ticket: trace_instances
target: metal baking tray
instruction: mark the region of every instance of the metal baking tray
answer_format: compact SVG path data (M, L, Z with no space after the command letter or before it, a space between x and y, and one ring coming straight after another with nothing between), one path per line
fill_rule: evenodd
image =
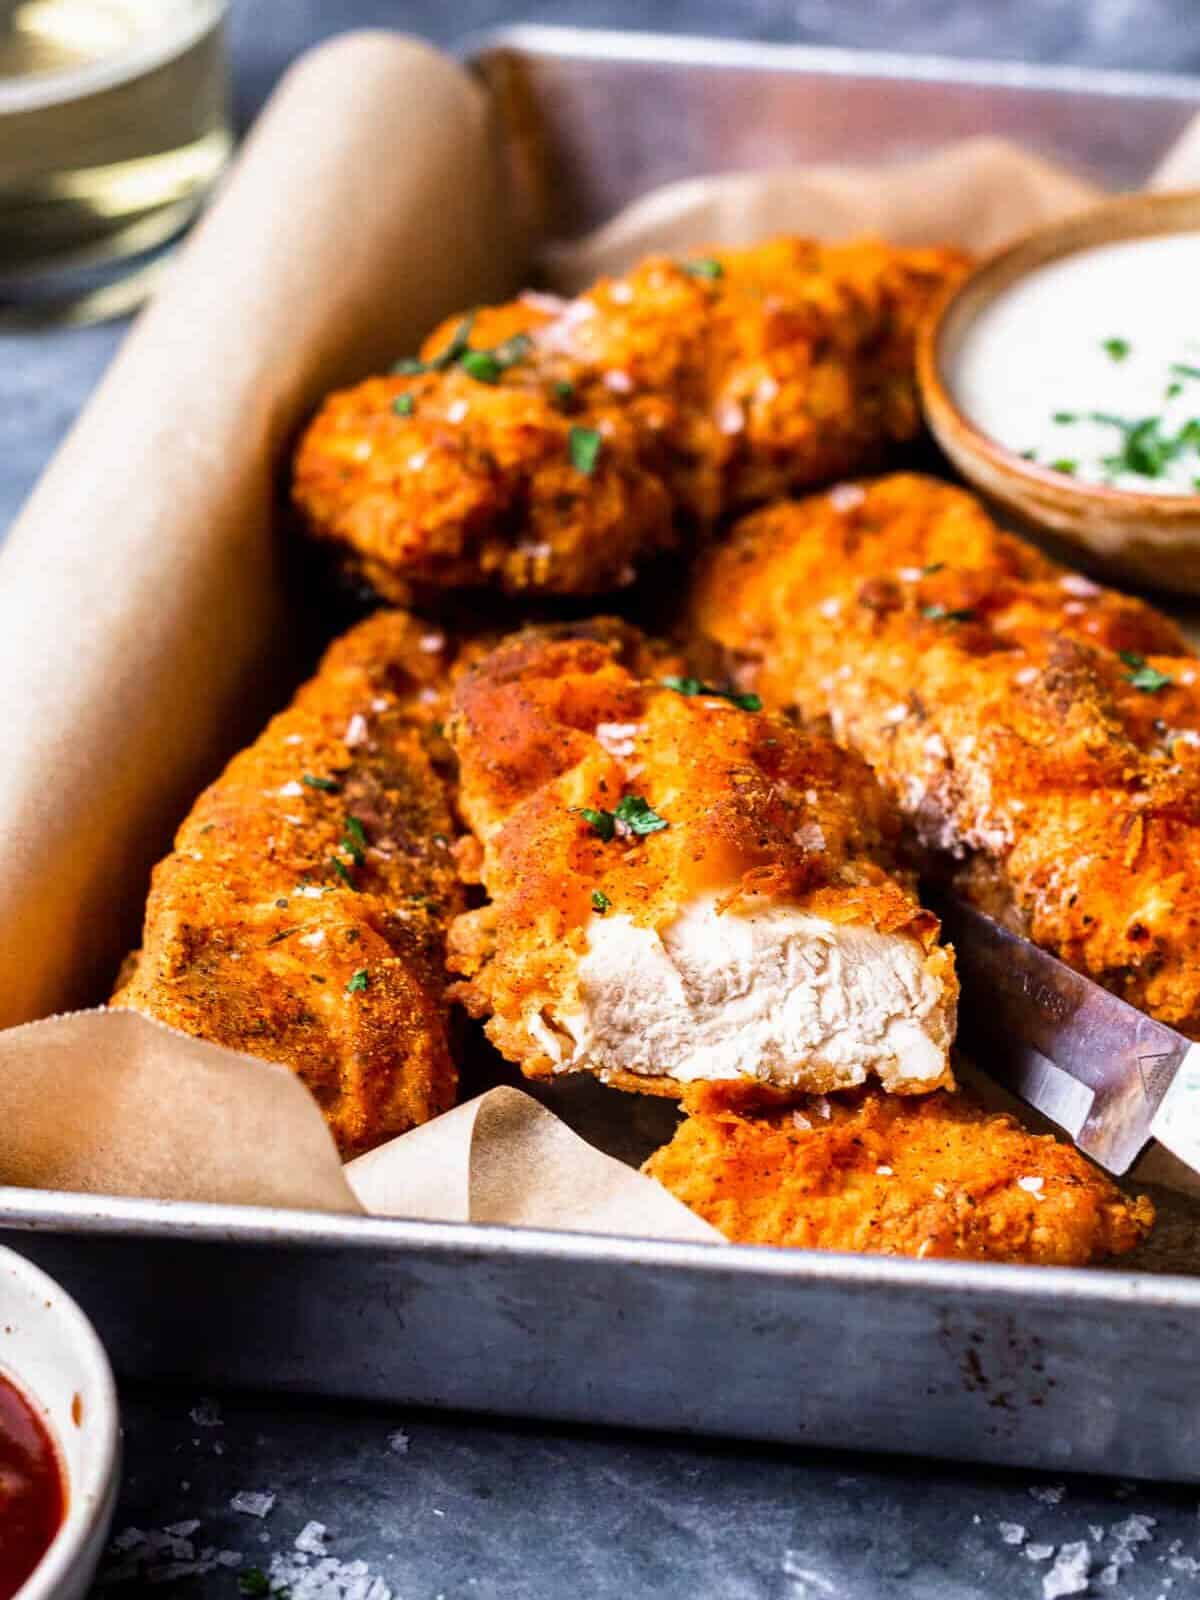
M1200 1482L1200 1419L1187 1404L1200 1334L1200 1278L1132 1272L1020 1268L668 1243L491 1227L441 1225L0 1189L0 1235L58 1276L92 1313L122 1373L485 1411ZM471 58L498 100L519 201L546 237L572 236L658 183L697 173L797 162L902 159L968 134L1006 134L1115 186L1137 185L1200 105L1200 81L519 27L474 46Z

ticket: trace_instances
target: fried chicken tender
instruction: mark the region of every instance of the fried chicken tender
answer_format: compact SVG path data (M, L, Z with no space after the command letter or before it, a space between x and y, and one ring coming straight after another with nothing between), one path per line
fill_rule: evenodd
M141 1011L192 1035L288 1066L299 1075L319 1103L342 1153L349 1157L427 1120L453 1103L456 1085L444 967L445 926L463 902L451 848L454 830L446 774L449 752L438 732L455 646L440 632L403 613L386 611L357 626L330 647L316 675L201 797L177 834L174 851L154 869L141 950L126 970L111 1004Z
M806 719L827 719L836 737L865 756L901 807L926 868L943 873L957 893L1137 1006L1194 1038L1200 1035L1200 663L1173 624L1139 601L1099 587L999 530L972 495L932 480L901 475L864 486L846 485L797 505L777 505L746 519L697 577L691 617L697 639L717 648L738 680L776 708L796 708Z
M293 497L310 532L341 547L355 571L389 599L407 601L413 586L491 585L512 593L601 594L633 581L638 564L681 538L703 533L725 511L872 464L920 428L913 373L914 332L930 306L965 269L965 257L948 250L900 250L870 240L842 246L785 238L749 249L719 250L685 263L658 257L568 303L540 294L451 321L436 331L410 369L330 396L301 442L295 461Z
M685 676L662 648L620 621L525 630L501 644L460 678L449 733L460 762L459 808L480 844L480 875L490 903L457 919L450 932L450 966L465 979L454 990L502 1052L531 1077L584 1070L620 1087L674 1095L686 1081L747 1079L818 1090L856 1084L873 1075L898 1092L922 1092L952 1081L948 1060L957 991L951 952L937 944L938 924L892 867L895 815L861 760Z
M684 1098L689 1113L670 1142L652 1155L642 1168L733 1242L899 1255L1078 1266L1130 1251L1146 1237L1154 1221L1154 1207L1147 1197L1128 1198L1073 1147L1051 1136L1028 1133L1008 1114L990 1114L963 1092L896 1098L871 1087L826 1100L806 1100L773 1109L748 1108L713 1086L695 1086Z

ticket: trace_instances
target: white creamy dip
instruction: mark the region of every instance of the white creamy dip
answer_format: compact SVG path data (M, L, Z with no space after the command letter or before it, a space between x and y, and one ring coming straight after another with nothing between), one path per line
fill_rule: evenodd
M1005 447L1081 480L1140 492L1195 493L1200 484L1200 231L1128 241L1078 252L1025 275L981 312L967 331L949 377L960 408L975 425Z

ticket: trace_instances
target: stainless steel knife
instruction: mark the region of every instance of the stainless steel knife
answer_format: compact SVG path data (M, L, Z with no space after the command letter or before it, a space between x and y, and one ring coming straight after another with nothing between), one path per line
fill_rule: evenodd
M955 945L961 988L959 1039L989 1072L1067 1131L1085 1153L1114 1175L1124 1174L1150 1140L1157 1140L1191 1168L1200 1173L1200 1046L1106 991L1047 952L1008 931L988 916L948 898L934 897L946 937Z

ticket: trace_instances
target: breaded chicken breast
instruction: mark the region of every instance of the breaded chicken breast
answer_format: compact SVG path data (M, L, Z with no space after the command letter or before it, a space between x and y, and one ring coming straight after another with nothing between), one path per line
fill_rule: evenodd
M963 1092L899 1098L870 1087L842 1096L756 1110L710 1086L689 1090L684 1102L689 1113L672 1140L645 1163L644 1170L734 1242L913 1256L1080 1266L1133 1249L1150 1232L1155 1212L1147 1197L1128 1198L1073 1147L1049 1135L1031 1135L1008 1114L990 1114Z
M695 1080L744 1080L822 1090L878 1079L897 1092L920 1092L947 1083L957 988L950 951L937 945L938 924L892 867L895 817L861 760L756 709L756 702L680 675L680 665L622 622L600 621L515 634L460 678L449 733L460 762L459 805L480 846L480 875L490 903L457 919L450 933L450 964L464 979L454 990L503 1053L531 1076L585 1070L622 1087L671 1094Z
M776 505L746 520L698 576L691 609L694 634L771 707L795 709L865 756L900 806L925 866L948 877L955 891L1134 1004L1193 1037L1200 1035L1200 664L1172 623L1141 602L1101 588L999 530L972 495L931 480L907 476L840 488L797 505Z
M463 904L452 852L454 830L446 776L449 752L439 734L454 646L443 633L401 612L383 612L361 624L329 648L317 674L200 798L153 876L141 950L128 967L111 1004L144 1012L188 1033L292 1068L314 1094L344 1155L351 1156L430 1118L453 1103L456 1085L444 967L446 925Z
M920 427L913 374L913 335L924 313L965 268L965 257L945 250L900 250L872 241L836 246L786 238L750 249L715 251L681 261L658 257L568 303L540 295L450 321L430 338L420 358L327 400L296 452L294 499L310 532L341 547L351 567L389 598L405 601L413 586L493 585L509 592L599 594L633 581L638 564L680 537L695 538L727 510L872 464Z

